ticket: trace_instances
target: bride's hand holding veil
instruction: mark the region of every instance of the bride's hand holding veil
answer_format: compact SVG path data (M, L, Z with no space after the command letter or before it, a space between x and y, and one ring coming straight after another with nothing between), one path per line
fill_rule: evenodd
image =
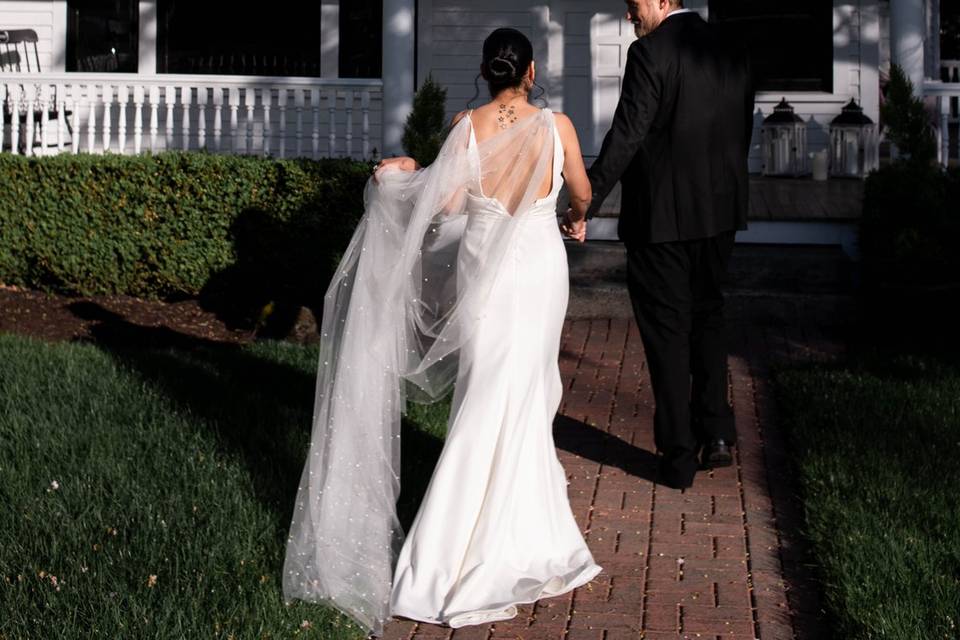
M383 171L388 169L406 171L410 172L419 170L421 167L417 161L410 157L403 156L399 157L387 158L380 161L374 168L374 174L373 176L374 182L378 182L379 177Z

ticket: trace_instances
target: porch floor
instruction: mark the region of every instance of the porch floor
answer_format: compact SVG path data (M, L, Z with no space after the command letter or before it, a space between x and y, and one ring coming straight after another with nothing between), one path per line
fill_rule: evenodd
M832 178L825 181L816 181L809 178L779 178L751 176L750 183L749 219L768 221L830 221L837 222L858 220L861 214L864 190L864 181L860 179L842 178Z
M860 179L832 178L825 181L815 181L810 178L779 178L759 176L751 176L749 180L750 195L748 216L751 221L789 222L805 221L828 222L849 222L858 220L861 214L864 189L864 181ZM620 209L620 190L619 184L605 201L598 215L602 217L616 217Z

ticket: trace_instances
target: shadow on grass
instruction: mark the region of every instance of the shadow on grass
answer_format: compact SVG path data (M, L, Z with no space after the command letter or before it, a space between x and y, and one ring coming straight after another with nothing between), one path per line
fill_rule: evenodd
M79 302L69 306L73 314L98 323L90 330L96 343L130 371L156 386L187 413L198 416L211 427L226 449L239 455L248 469L258 499L275 509L287 519L292 514L293 502L303 463L302 449L309 440L310 421L315 379L293 366L261 357L240 346L199 338L165 328L146 327L132 323L95 303Z
M401 465L401 492L397 504L398 516L404 531L409 531L424 496L443 446L443 439L418 429L413 423L404 418L402 422L401 439L402 446Z
M69 308L78 316L98 323L90 330L97 344L128 369L159 388L184 411L202 418L229 451L238 455L248 470L257 498L276 512L285 523L290 519L310 436L315 386L315 365L312 361L304 368L258 355L249 348L195 337L165 328L144 327L133 323L95 303L77 302ZM420 431L414 423L404 420L402 437L405 446L402 467L402 494L399 507L402 521L408 526L419 505L442 446L441 438Z

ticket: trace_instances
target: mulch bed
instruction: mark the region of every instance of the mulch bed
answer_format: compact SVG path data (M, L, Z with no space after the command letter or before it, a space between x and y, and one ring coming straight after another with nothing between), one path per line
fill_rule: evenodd
M243 344L255 340L255 333L248 329L231 327L214 312L203 309L197 300L168 302L116 295L104 296L75 297L44 293L0 284L0 333L10 333L51 341L121 341L144 346L182 342L196 343Z

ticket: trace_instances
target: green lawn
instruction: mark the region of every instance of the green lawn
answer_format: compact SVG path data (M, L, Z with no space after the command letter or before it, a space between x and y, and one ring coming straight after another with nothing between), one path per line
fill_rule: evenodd
M76 638L357 638L363 635L343 617L322 606L298 602L285 608L280 587L284 545L309 436L317 350L274 341L236 349L202 343L159 349L108 349L85 344L51 344L0 334L0 581L0 640ZM405 424L403 520L411 520L442 443L447 404L413 408Z
M781 371L776 377L781 417L791 434L805 505L807 535L811 539L837 639L960 639L960 368L934 357L900 356L865 357L841 366L817 366Z

